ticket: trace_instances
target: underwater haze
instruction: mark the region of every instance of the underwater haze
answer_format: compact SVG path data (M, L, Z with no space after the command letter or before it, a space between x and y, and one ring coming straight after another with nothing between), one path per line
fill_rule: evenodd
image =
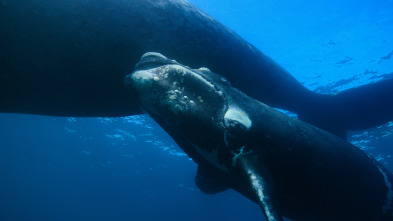
M259 206L232 190L214 195L206 195L199 191L195 185L196 165L149 116L143 115L115 118L82 118L39 116L19 114L0 114L0 221L98 220L189 221L237 220L260 221L264 218ZM233 30L280 64L308 88L320 93L336 93L345 89L393 77L393 0L360 1L348 0L316 1L290 1L278 0L272 1L250 0L237 1L207 0L192 0L191 2ZM365 151L393 171L393 121L365 131L351 131L348 140Z

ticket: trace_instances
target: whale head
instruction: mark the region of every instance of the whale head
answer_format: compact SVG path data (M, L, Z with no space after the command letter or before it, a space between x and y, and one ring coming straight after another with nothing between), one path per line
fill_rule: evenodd
M142 57L140 62L136 66L136 70L125 78L126 85L130 87L138 93L141 104L145 109L155 120L164 121L179 130L186 136L194 136L196 128L216 128L221 126L219 122L221 122L227 108L226 100L224 95L220 88L215 86L208 77L202 71L194 70L179 64L176 61L168 59L162 55L157 53L147 53Z
M125 80L126 86L137 92L142 107L167 131L174 132L188 141L200 153L202 152L210 154L222 151L228 152L228 139L235 136L243 131L249 130L252 125L252 122L247 113L238 106L235 105L231 93L241 93L233 88L225 78L212 72L206 68L192 69L186 66L184 66L157 53L146 53L137 65L135 71L127 76ZM218 162L217 158L210 161Z

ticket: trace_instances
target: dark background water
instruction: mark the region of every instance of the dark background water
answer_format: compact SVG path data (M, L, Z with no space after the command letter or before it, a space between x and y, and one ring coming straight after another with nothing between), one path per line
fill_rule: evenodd
M196 165L176 147L163 131L158 129L156 125L146 116L112 119L82 118L63 118L7 114L3 114L0 118L1 122L0 127L2 146L0 150L0 217L4 220L187 220L227 220L244 218L245 213L259 221L262 215L258 207L233 191L229 191L215 196L205 195L197 190L193 181L196 171Z
M148 116L137 116L121 118L65 118L12 114L0 114L0 220L263 220L263 216L258 206L233 191L212 195L201 194L193 182L197 167ZM387 57L393 50L393 1L330 1L322 4L309 1L242 1L194 0L193 2L250 41L285 67L300 81L311 89L325 93L332 93L351 87L375 81L393 74L393 61ZM351 132L349 140L365 150L393 171L393 122L367 131Z

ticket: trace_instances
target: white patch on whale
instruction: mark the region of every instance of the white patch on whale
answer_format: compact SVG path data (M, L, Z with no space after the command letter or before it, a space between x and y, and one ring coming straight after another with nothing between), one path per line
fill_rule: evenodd
M148 52L144 54L143 54L140 60L146 59L145 58L150 56L164 58L162 59L167 59L165 56L159 53L155 52Z
M210 72L210 69L209 69L205 67L202 67L198 69L200 71L205 72L203 71Z
M252 124L252 122L246 113L242 110L236 107L230 107L227 111L224 116L224 120L225 126L229 127L233 126L233 123L236 122L244 126L247 130L251 128Z
M201 81L205 84L214 89L215 89L215 87L212 83L208 81L204 78L198 74L191 71L187 69L182 66L178 65L171 65L171 67L169 67L173 70L177 70L175 71L180 74L181 73L182 73L184 77L185 74L189 74L194 77Z
M383 206L382 207L383 213L385 213L392 207L393 199L393 195L392 184L389 180L387 175L378 165L378 168L383 176L384 178L385 183L388 189L388 191L386 195L386 199L387 198Z
M134 72L131 76L131 81L135 82L135 85L144 85L149 82L155 77L157 77L152 72L144 70Z
M247 173L250 177L252 187L256 192L258 196L260 202L263 208L268 208L265 201L266 196L263 193L264 187L260 180L262 180L257 173L250 169L249 170L248 168ZM273 216L274 217L270 210L266 209L265 212L266 217L270 219L268 220L273 220Z
M245 146L243 146L239 149L239 153L236 153L232 151L232 154L234 154L234 157L232 159L232 166L235 167L239 157L244 153Z

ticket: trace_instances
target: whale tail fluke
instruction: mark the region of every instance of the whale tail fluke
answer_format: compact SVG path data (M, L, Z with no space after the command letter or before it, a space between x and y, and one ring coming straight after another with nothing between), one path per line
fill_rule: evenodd
M348 130L363 130L379 126L393 120L393 79L388 79L346 90L334 95L330 95L314 94L312 99L309 99L308 103L304 106L302 110L298 111L299 119L307 122L342 137L345 137Z

